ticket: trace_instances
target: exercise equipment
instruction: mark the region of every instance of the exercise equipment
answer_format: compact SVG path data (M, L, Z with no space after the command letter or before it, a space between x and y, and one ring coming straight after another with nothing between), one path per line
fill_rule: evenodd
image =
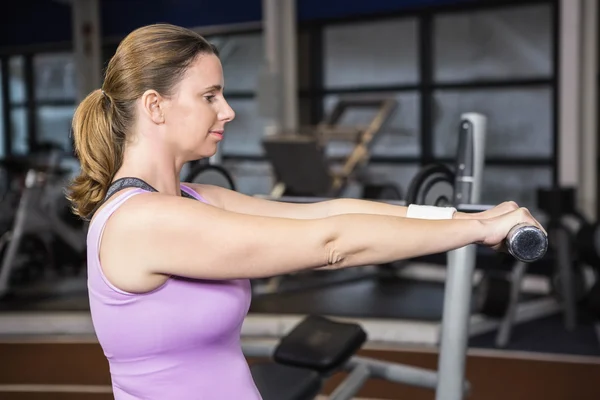
M236 186L233 178L225 168L220 165L207 163L199 163L191 167L191 168L184 180L185 182L212 185L234 190L236 190Z
M6 296L13 288L15 293L24 287L15 287L18 282L30 286L35 283L46 284L43 290L49 290L49 282L54 278L61 279L69 275L76 275L84 269L87 224L71 214L64 193L66 178L71 171L60 167L61 154L51 150L44 161L29 163L24 183L10 229L4 233L0 241L2 245L0 264L0 296ZM34 282L14 279L19 276L35 277ZM24 290L30 293L34 290Z
M540 188L537 193L538 199L537 208L546 215L548 234L552 241L550 267L544 275L548 278L551 289L547 297L552 299L554 303L540 303L538 307L530 307L529 314L538 318L546 316L551 312L562 311L564 319L564 325L567 330L574 330L577 324L578 304L585 300L588 292L588 286L585 280L577 238L585 222L582 216L575 211L575 190L567 188ZM508 344L515 318L516 306L521 300L521 288L528 266L523 263L516 263L507 274L500 271L491 271L485 274L479 286L477 303L480 312L493 318L500 319L501 323L496 339L496 345L501 348Z
M266 157L272 166L276 182L270 194L272 197L287 196L340 197L351 182L358 182L362 187L362 198L369 198L403 198L399 187L391 182L378 182L372 177L367 176L363 168L369 160L371 146L378 134L389 119L397 104L394 99L356 99L346 98L338 102L322 122L313 127L301 129L297 132L282 132L264 137L262 144ZM326 157L327 146L333 142L351 143L353 147L339 169L334 167L332 161ZM369 110L375 110L374 118L365 126L344 126L340 123L349 110Z
M540 229L532 227L521 231L522 237L513 237L522 240L522 245L517 248L507 246L508 251L514 257L508 273L492 269L486 269L475 293L475 307L477 311L491 318L501 320L496 337L496 345L501 348L507 345L519 311L518 306L521 300L521 286L526 274L528 263L542 259L548 248L548 238ZM473 200L465 197L475 192L469 190L469 185L480 185L480 181L473 179L473 169L483 168L483 151L474 151L478 143L475 136L467 134L472 127L466 124L460 130L457 162L453 170L445 164L434 164L423 167L411 182L407 192L407 203L442 206L452 206L458 203ZM574 326L573 283L573 269L569 257L564 257L564 246L559 244L555 278L553 281L565 292L565 313L567 320L566 324L569 328ZM536 307L528 307L529 318L539 318L557 311L560 306L554 301L540 301L536 299L526 306L534 305ZM471 325L471 332L478 333L480 327ZM526 254L515 254L525 248ZM479 325L485 325L488 321L482 321ZM532 247L526 246L527 241ZM558 242L563 242L557 236ZM467 159L474 156L473 160ZM554 232L551 237L555 238Z
M185 182L212 185L221 187L232 190L237 190L234 178L222 165L222 151L220 146L212 157L203 159L187 163L182 172L182 181Z
M595 325L597 337L600 342L600 319L596 316L600 315L600 304L598 298L600 287L600 230L598 222L589 221L576 207L576 190L572 187L552 187L538 190L538 207L545 212L549 219L549 233L553 239L556 260L554 274L551 279L551 286L554 293L564 306L564 323L567 329L572 330L576 327L579 310L591 313L596 320ZM585 269L591 270L592 280L586 279Z
M435 383L436 393L436 400L455 400L463 398L465 385L464 374L467 341L469 336L469 319L471 308L472 277L475 267L475 245L470 245L447 253L447 271L441 331L440 355L438 366L438 378ZM482 114L466 113L461 116L459 135L459 150L456 162L457 171L450 183L455 189L445 197L452 200L444 205L451 205L462 211L481 211L490 207L479 205L483 164L483 153L485 138L486 119ZM507 237L506 246L514 257L521 258L520 262L534 262L544 255L548 245L547 239L541 230L534 227L518 226ZM323 201L328 198L301 197L295 196L262 196L273 200L299 202ZM424 193L420 184L411 185L413 193ZM390 204L406 205L408 202L387 200ZM449 187L447 179L440 181ZM428 374L424 372L421 376Z
M318 316L308 316L293 328L276 345L256 343L242 345L245 357L267 359L255 363L250 366L253 378L264 400L314 400L321 390L324 382L336 373L342 371L349 372L348 376L334 390L328 398L332 400L350 400L356 395L367 380L371 378L376 378L413 386L434 389L442 377L434 372L419 368L357 356L357 352L367 340L367 334L359 324L335 321L331 319ZM463 392L469 392L469 384L464 381Z

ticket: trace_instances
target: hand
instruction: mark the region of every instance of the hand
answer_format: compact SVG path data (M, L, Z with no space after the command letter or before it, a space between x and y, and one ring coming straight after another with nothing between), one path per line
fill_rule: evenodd
M506 201L492 208L485 211L476 213L472 213L456 212L454 215L454 219L489 219L520 209L516 202L512 201Z
M493 217L480 220L483 225L484 233L484 239L481 244L488 246L497 251L505 251L504 244L505 239L512 228L519 224L525 224L535 226L542 230L546 235L547 233L541 225L530 213L527 208L517 208L516 210L510 211Z

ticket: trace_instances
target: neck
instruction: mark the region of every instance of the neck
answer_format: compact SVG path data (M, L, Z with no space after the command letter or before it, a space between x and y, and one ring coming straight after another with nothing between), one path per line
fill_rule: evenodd
M180 173L183 163L178 163L173 156L169 154L165 149L158 146L153 146L152 143L138 143L125 149L122 167L117 171L114 180L125 177L133 177L142 179L161 193L178 196L181 194L180 187Z

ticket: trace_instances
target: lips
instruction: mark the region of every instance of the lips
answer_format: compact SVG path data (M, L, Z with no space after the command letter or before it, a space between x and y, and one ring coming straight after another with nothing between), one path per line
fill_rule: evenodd
M221 139L223 136L224 131L222 130L213 130L209 131L209 133L214 135Z

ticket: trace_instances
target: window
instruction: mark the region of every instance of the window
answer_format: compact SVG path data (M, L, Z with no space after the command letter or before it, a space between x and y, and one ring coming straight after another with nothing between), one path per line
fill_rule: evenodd
M263 154L261 140L265 133L265 128L267 121L259 116L256 102L252 99L230 99L229 103L237 115L234 120L225 126L225 132L222 147L223 155L231 154L255 156Z
M537 208L537 199L536 195L538 187L549 187L552 183L552 167L486 166L482 182L481 203L486 204L498 204L504 201L512 200L517 202L521 206L528 207L533 213Z
M551 6L546 5L525 6L487 11L474 11L466 13L442 15L435 18L435 37L434 41L435 53L435 81L440 82L465 81L483 79L550 78L553 72L552 63L552 33Z
M37 128L36 138L38 143L51 142L60 145L65 151L69 152L72 148L71 127L71 123L75 110L75 106L53 106L43 105L36 108Z
M393 20L327 26L324 32L324 86L328 89L351 87L369 87L412 84L416 84L419 79L418 65L419 65L418 47L417 20L395 19Z
M479 112L487 117L486 144L486 156L497 158L551 158L553 150L552 135L552 90L548 86L537 87L465 90L437 90L434 96L435 105L434 110L434 153L436 157L455 157L461 114L465 112Z
M27 100L27 96L25 72L25 57L21 56L14 56L9 59L9 86L10 112L9 117L11 125L11 152L14 154L26 154L29 150L28 137Z
M33 57L34 81L34 86L35 96L37 101L55 100L70 101L75 101L76 97L76 77L74 61L72 53L52 53L48 54L38 54Z
M420 95L415 92L376 92L367 94L353 95L329 95L325 97L324 103L325 113L329 113L338 101L347 97L356 98L393 98L398 103L386 125L384 125L373 143L371 152L373 156L410 156L414 157L420 155L420 130L419 123ZM346 127L351 126L365 126L369 124L377 111L373 109L348 109L339 124ZM337 142L331 144L328 149L329 156L335 157L348 155L354 144L346 142Z
M219 49L220 57L223 67L223 71L225 79L225 90L228 92L251 92L257 90L257 81L260 69L263 63L264 55L262 34L259 33L255 34L240 34L224 36L217 36L206 38Z
M14 56L9 59L9 71L10 93L10 104L23 104L27 99L25 72L24 64L26 59L22 56Z
M28 126L27 111L25 107L20 107L16 108L13 108L10 113L10 118L12 131L11 146L11 153L22 155L29 153L28 134Z

